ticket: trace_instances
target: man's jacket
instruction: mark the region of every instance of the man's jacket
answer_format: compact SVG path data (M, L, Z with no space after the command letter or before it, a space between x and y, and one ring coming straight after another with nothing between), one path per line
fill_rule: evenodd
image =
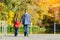
M30 24L30 15L28 13L26 14L27 13L23 14L21 19L21 23L25 25L28 24Z

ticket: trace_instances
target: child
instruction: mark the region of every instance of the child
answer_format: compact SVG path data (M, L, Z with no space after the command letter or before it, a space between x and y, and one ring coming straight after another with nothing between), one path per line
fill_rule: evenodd
M20 24L17 19L16 19L14 23L14 27L15 33L14 31L15 35L16 37L18 33L18 29L20 25Z

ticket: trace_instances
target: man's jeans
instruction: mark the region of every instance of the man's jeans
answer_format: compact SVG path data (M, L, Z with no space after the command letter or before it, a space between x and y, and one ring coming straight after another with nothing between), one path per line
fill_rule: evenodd
M24 36L28 36L28 31L29 27L28 26L30 25L24 25Z

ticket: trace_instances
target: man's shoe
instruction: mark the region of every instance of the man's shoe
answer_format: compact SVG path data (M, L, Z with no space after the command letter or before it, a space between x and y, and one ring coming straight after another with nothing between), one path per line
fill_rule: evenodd
M26 37L26 33L24 33L24 37Z
M29 35L26 36L29 37Z
M16 34L15 37L17 36Z

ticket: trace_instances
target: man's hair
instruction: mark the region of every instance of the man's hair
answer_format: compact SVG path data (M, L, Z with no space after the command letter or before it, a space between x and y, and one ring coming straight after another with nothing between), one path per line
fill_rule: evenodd
M27 10L28 9L25 9L25 13Z

